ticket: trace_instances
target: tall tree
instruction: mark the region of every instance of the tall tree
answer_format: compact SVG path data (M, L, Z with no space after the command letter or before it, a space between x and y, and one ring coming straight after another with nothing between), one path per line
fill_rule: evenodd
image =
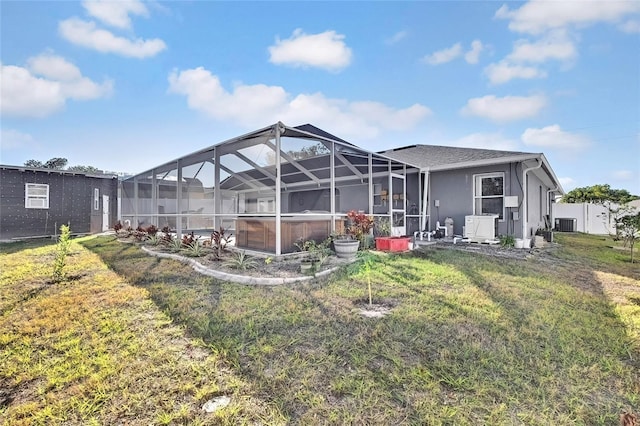
M582 187L573 189L563 196L562 202L569 203L578 203L589 202L599 204L612 203L621 204L625 204L629 202L640 198L639 196L630 194L627 190L621 189L613 189L607 184L597 184L592 186Z
M99 169L93 166L77 165L73 166L71 166L66 169L69 171L84 173L97 174L99 174L103 172Z
M576 188L563 196L561 202L572 203L592 203L604 206L608 210L600 215L607 230L617 240L621 238L621 229L619 226L621 218L629 214L633 210L626 204L640 197L630 194L627 190L621 189L613 189L607 184L598 184L591 186Z
M50 169L63 170L66 166L68 162L67 158L55 157L50 159L43 163L42 161L32 159L25 162L24 164L26 167L43 168Z
M66 166L68 162L67 158L55 157L48 160L44 163L44 168L60 170L63 170Z
M44 167L42 162L38 160L30 159L31 160L27 160L24 164L24 166L29 167L38 168L42 168Z

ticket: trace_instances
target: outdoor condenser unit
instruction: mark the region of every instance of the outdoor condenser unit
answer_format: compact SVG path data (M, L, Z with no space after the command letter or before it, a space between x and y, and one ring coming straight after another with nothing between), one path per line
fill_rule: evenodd
M487 240L495 240L497 232L498 215L473 215L469 216L465 216L465 222L464 237L475 242L483 242Z
M574 218L556 218L555 221L555 230L561 232L575 232L576 228L576 221L578 221Z

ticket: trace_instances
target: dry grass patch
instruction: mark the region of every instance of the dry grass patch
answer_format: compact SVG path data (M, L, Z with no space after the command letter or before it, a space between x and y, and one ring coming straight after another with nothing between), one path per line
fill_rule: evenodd
M0 288L2 313L0 317L0 423L7 424L208 424L215 422L230 424L259 422L278 423L282 420L278 412L252 396L251 387L231 371L224 357L213 353L201 341L185 338L184 330L176 325L154 305L145 289L132 286L102 263L99 257L74 242L67 265L69 280L55 284L50 281L54 244L27 244L23 250L0 245ZM233 403L218 413L206 414L200 408L210 397L230 395Z

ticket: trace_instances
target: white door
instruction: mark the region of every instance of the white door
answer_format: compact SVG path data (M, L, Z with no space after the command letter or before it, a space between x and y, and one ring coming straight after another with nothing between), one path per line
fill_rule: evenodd
M102 231L106 231L109 230L109 210L110 212L109 205L109 196L103 194L102 222Z
M405 176L396 174L391 174L391 198L390 198L392 217L392 236L399 236L406 235L405 216L406 209L405 208L406 204L405 197L406 190L405 185Z

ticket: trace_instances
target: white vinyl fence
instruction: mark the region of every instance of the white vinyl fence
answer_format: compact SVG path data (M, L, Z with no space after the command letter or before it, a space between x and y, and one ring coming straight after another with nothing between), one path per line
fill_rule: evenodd
M554 224L564 224L569 223L568 220L574 220L574 227L573 231L600 235L615 234L615 226L612 220L608 221L608 209L604 206L598 204L586 203L552 203L552 213L554 220Z

